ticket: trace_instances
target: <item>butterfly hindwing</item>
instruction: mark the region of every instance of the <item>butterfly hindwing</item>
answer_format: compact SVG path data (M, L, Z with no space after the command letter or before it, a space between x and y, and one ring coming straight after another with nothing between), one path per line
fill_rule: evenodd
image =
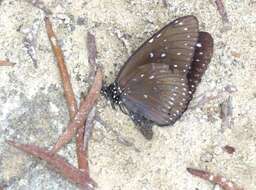
M185 109L186 109L189 97L189 93L186 76L185 78L183 74L174 71L170 69L168 65L164 64L151 63L138 67L132 76L125 86L120 86L123 92L121 98L122 101L129 111L133 113L139 114L143 114L144 117L154 122L159 125L168 125L174 123L178 119Z
M195 51L193 60L191 64L191 68L187 75L189 87L193 94L196 89L196 86L200 83L201 79L207 68L209 63L210 63L213 53L213 39L209 33L205 32L200 32L199 35L198 43L197 43Z

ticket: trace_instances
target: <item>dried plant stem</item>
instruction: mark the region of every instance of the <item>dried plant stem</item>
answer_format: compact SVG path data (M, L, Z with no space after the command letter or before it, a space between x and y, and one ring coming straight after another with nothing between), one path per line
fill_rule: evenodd
M13 66L15 65L8 60L0 60L0 66Z
M77 104L75 98L75 97L72 86L70 81L68 72L66 66L64 62L64 57L61 49L59 45L58 44L57 39L53 31L51 22L50 21L48 17L45 17L45 23L46 29L48 36L50 42L55 56L56 58L56 62L57 62L63 84L65 98L66 98L68 106L69 114L71 118L71 120L73 119L76 113L77 109Z
M102 73L100 69L98 69L96 73L95 80L86 98L86 99L81 101L79 109L74 119L74 120L71 121L67 128L67 129L59 139L57 143L55 145L52 150L52 153L56 153L59 149L71 140L74 135L75 135L77 130L81 127L81 124L85 124L84 123L88 114L94 105L96 101L100 94L101 86L102 88Z
M48 166L49 166L73 183L77 184L79 185L81 189L92 190L95 185L96 187L96 183L89 177L89 174L81 171L70 164L62 157L58 155L53 155L47 150L34 145L26 144L20 144L13 141L7 141L7 143L17 148L18 149L23 151L38 158L42 159L47 162Z
M240 188L232 182L223 177L219 175L214 175L208 172L201 170L191 168L187 168L187 171L191 174L195 176L199 177L215 184L217 184L225 190L243 190L243 188Z
M224 102L220 104L221 111L220 116L222 120L222 128L223 130L229 128L231 128L232 124L233 109L231 96L229 96Z
M86 137L87 142L88 140L86 136L85 138L85 133L86 135L88 131L86 130L91 130L86 127L86 126L88 120L87 118L86 124L84 122L83 127L79 127L76 138L76 149L78 160L78 165L81 170L86 170L88 171L89 169L87 157L88 157L87 147L84 146L88 144L85 144L84 142ZM96 65L96 54L97 52L96 47L95 36L88 32L87 35L87 42L88 56L88 60L90 67L89 80L93 80L97 68Z
M67 101L69 111L70 119L73 120L78 110L77 105L72 86L70 81L68 72L64 62L64 58L61 50L57 42L57 40L52 28L50 21L47 17L46 19L46 27L48 35L50 41L57 60L58 66L63 84L64 89L64 93ZM89 170L88 163L87 154L84 150L83 145L83 141L84 127L80 127L78 131L78 135L76 137L76 151L78 162L78 166L81 170L82 171L87 171ZM85 126L82 123L81 126Z
M51 14L52 14L52 11L45 6L44 1L38 0L24 0L31 4L35 7L42 10L46 15Z
M164 6L164 7L168 7L168 5L167 0L162 0L162 2Z
M228 17L224 4L222 0L215 0L215 3L217 7L217 9L224 23L228 23L229 22Z

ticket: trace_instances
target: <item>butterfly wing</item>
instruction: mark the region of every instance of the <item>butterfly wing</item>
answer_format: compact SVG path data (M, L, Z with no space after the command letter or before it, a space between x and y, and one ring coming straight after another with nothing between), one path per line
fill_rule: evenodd
M191 64L191 68L189 71L187 76L188 80L188 84L191 92L194 93L198 84L200 83L201 79L207 68L209 63L210 63L213 53L213 39L209 33L205 32L200 32L199 34L198 43L197 43L194 55L193 61Z
M148 64L142 65L135 70L129 80L127 81L125 86L120 86L123 92L121 98L122 101L128 110L133 114L143 115L147 119L161 126L168 125L174 123L181 115L187 107L188 101L190 96L187 82L186 75L175 70L170 69L169 65L165 64L150 63Z
M199 30L198 27L198 21L196 17L192 16L186 16L177 19L170 23L155 34L149 39L130 57L126 63L122 68L117 78L118 83L125 83L128 75L134 71L136 67L146 64L151 63L164 63L168 65L173 68L185 73L188 71L189 66L192 61L196 43L197 43Z

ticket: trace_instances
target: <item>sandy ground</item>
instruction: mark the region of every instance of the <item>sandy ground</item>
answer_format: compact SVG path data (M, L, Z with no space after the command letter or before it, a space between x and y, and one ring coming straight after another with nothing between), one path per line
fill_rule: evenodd
M209 32L213 35L215 43L214 57L204 77L188 110L173 127L165 128L154 127L155 135L153 141L146 141L135 128L131 120L119 110L113 110L102 96L97 106L97 115L106 123L105 127L96 121L89 149L91 176L98 182L99 190L210 190L219 188L209 183L193 177L186 172L187 166L208 170L225 176L248 190L256 189L256 76L256 34L256 2L252 0L243 0L239 1L229 0L225 1L230 23L224 25L214 4L211 0L168 0L166 8L160 0L47 0L42 1L46 8L52 11L51 19L64 53L77 99L79 100L82 92L87 92L89 86L88 81L89 69L87 59L87 51L85 43L87 30L96 35L98 54L97 63L103 65L107 83L113 81L119 69L128 57L141 43L174 18L190 14L197 16L200 22L200 28ZM0 184L8 190L72 190L77 188L55 173L46 168L45 163L8 146L4 141L11 138L24 143L32 143L50 148L65 128L68 121L68 115L58 72L48 39L45 31L43 19L45 15L43 11L24 0L0 0L0 59L8 58L17 64L13 67L0 67ZM233 112L229 118L230 126L223 122L220 116L221 104L228 100ZM74 153L75 146L73 142L60 152L74 165L76 160ZM226 145L234 146L236 150L232 156L221 148Z

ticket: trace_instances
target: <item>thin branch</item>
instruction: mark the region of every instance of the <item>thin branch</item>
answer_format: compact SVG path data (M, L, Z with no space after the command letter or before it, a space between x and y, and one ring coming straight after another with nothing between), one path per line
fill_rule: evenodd
M85 125L83 122L83 126L79 127L76 138L76 151L78 159L78 165L81 170L89 170L88 161L87 159L88 155L87 148L84 143L85 135L90 129L87 129L87 122L89 121L86 121ZM87 42L88 56L88 60L90 67L89 80L93 81L97 67L96 69L96 53L97 55L95 36L88 32L87 35Z
M77 105L77 104L71 84L69 77L69 75L64 62L64 58L60 48L58 44L57 44L57 40L55 36L50 22L49 19L46 19L46 26L48 34L50 40L57 59L58 65L64 88L64 92L67 102L69 111L70 119L73 120L78 110ZM78 167L82 170L80 171L85 171L85 172L89 170L87 155L87 152L83 151L85 150L83 146L84 132L84 124L81 124L81 127L79 127L78 133L76 137L76 151L78 163ZM53 43L53 41L56 42L56 43Z
M27 2L31 4L35 7L42 10L46 15L52 14L52 11L46 7L43 1L37 0L24 0Z
M26 144L21 144L17 143L14 141L7 141L7 143L17 148L18 149L43 160L47 162L47 165L51 168L52 168L57 172L66 178L73 183L78 184L82 189L91 190L96 186L96 184L89 176L89 174L81 171L70 164L62 157L58 155L53 155L46 149L38 147L38 146Z
M102 73L100 69L98 69L96 73L95 79L93 84L85 100L81 101L80 105L79 110L76 115L74 119L74 120L71 121L67 128L67 129L63 134L58 140L58 141L53 148L51 152L54 153L55 153L63 146L69 142L76 133L76 132L81 126L81 124L84 124L85 120L100 94L100 92L102 85Z
M165 8L166 7L167 9L168 5L167 0L162 0L162 2Z
M76 113L77 109L77 104L75 98L75 97L72 86L70 81L68 72L66 66L64 62L64 57L61 49L59 45L58 44L56 36L53 31L51 22L50 21L48 17L45 17L45 23L46 29L48 36L50 42L54 53L55 55L57 64L60 71L61 78L63 82L64 92L65 97L67 101L69 113L71 120L73 119Z
M217 7L217 9L221 17L223 22L226 23L230 22L229 21L228 17L224 4L222 0L215 0L215 3Z
M0 66L14 66L14 63L13 63L8 60L0 60Z
M95 115L96 115L96 111L95 106L90 112L88 115L85 126L85 130L86 128L84 135L84 144L83 148L87 153L89 141L92 134L92 130L94 125Z
M223 130L229 128L231 128L232 124L233 109L231 96L229 96L224 102L220 104L221 111L220 116L222 120L222 128Z
M91 80L92 81L94 77L97 67L96 60L97 52L95 36L89 32L87 34L87 38L86 42L88 53L88 61L90 68L89 76L89 80Z
M212 183L217 184L225 190L243 190L243 188L239 188L236 184L219 175L214 175L208 172L201 170L199 170L191 168L187 168L187 171L191 174L198 177L206 180Z
M237 87L232 85L227 85L222 89L220 90L212 89L205 92L204 92L196 97L193 98L195 99L191 102L190 107L192 109L199 107L202 107L209 102L215 100L223 101L223 100L227 99L227 97L228 95L238 91Z

